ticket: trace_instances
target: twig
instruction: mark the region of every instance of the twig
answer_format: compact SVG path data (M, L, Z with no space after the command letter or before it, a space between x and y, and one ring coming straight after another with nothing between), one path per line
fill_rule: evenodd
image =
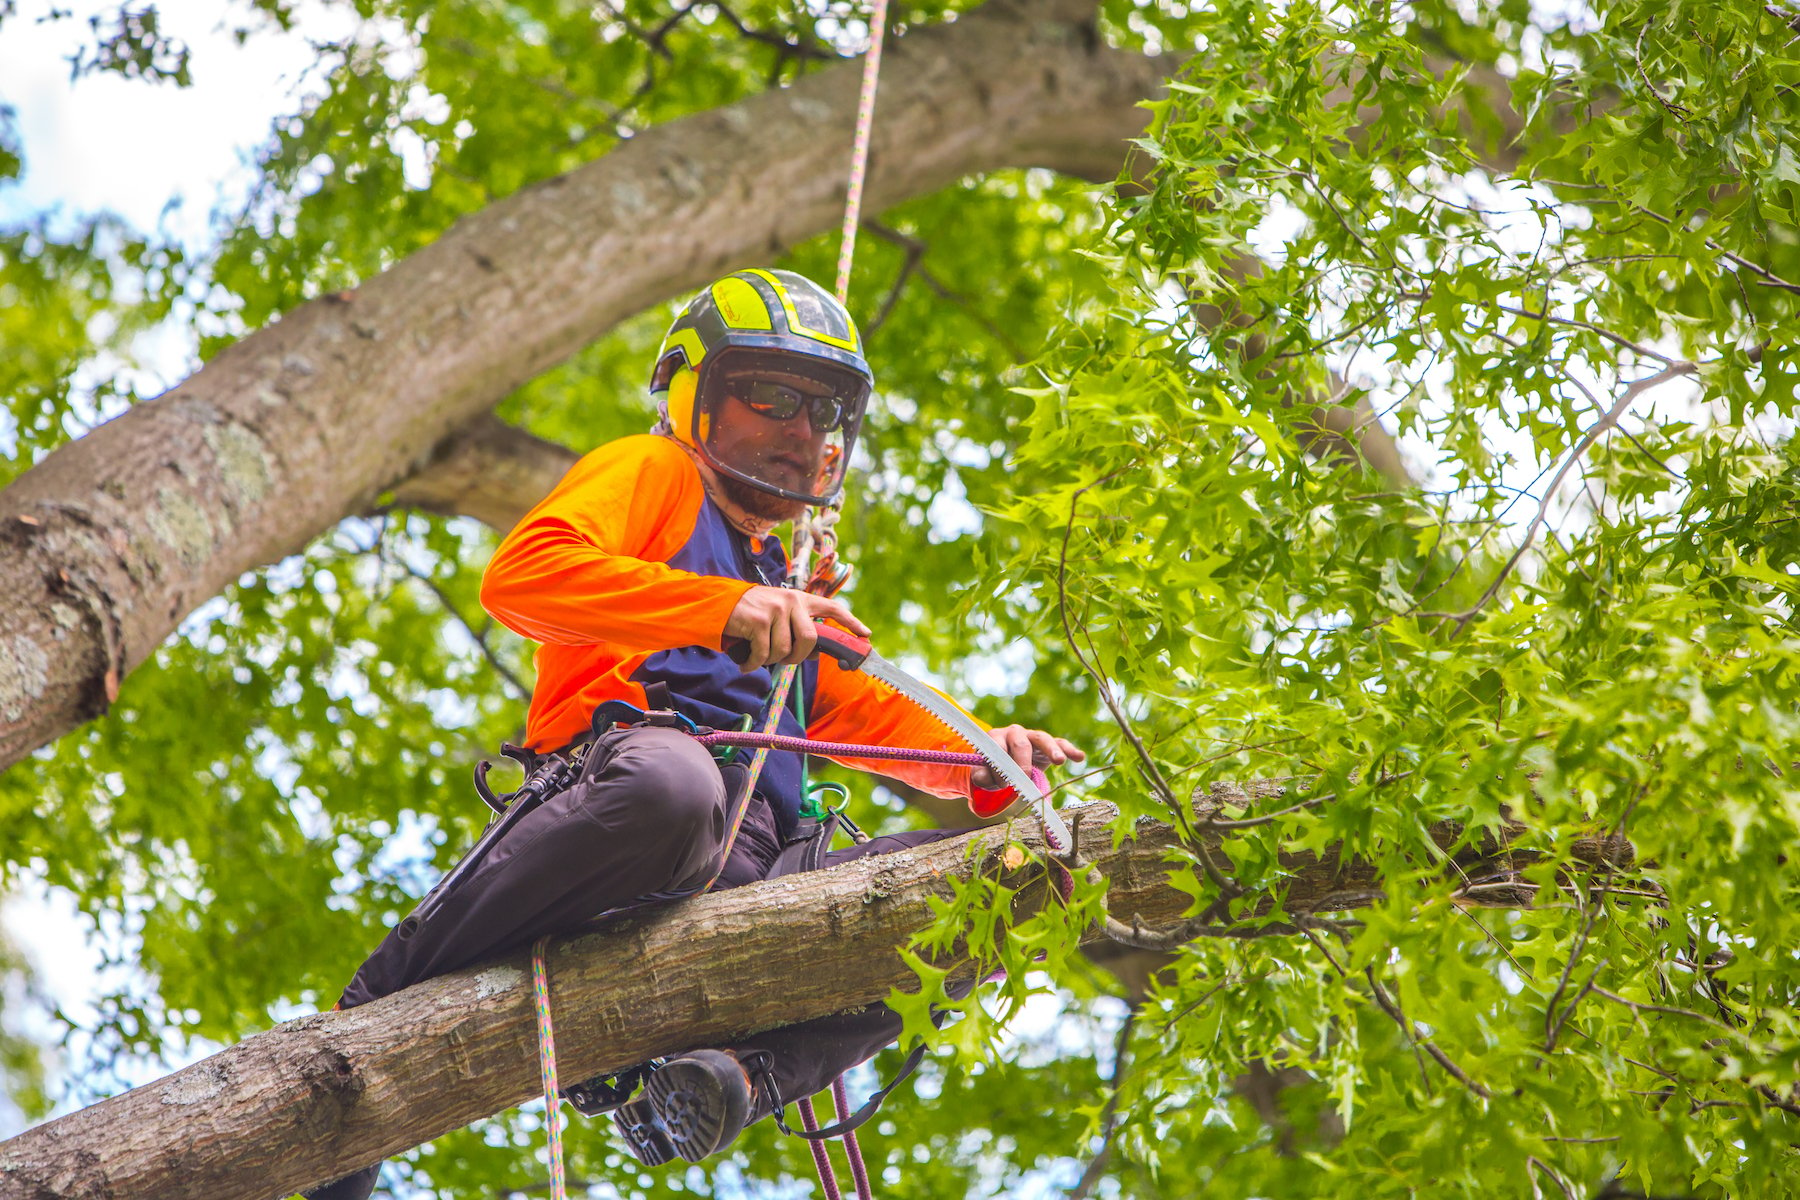
M748 27L732 9L717 0L708 0L712 7L741 35L753 41L772 46L782 55L817 61L838 61L842 56L801 39Z
M1494 307L1507 313L1551 324L1584 329L1625 349L1668 366L1682 361L1646 347L1610 330L1586 321L1544 313L1496 302Z
M1736 1033L1733 1028L1706 1015L1697 1011L1670 1006L1634 1001L1596 984L1590 987L1594 993L1632 1009L1635 1012L1653 1012L1696 1019L1728 1033Z
M1570 1182L1557 1170L1534 1156L1527 1155L1527 1166L1533 1173L1530 1177L1534 1196L1540 1198L1542 1194L1536 1183L1536 1173L1540 1172L1548 1176L1558 1187L1568 1200L1580 1200L1578 1193Z
M1112 940L1137 949L1164 953L1173 951L1190 942L1203 939L1256 940L1268 937L1299 935L1316 928L1333 929L1348 925L1360 926L1360 922L1326 920L1300 916L1291 923L1276 922L1264 925L1216 925L1208 922L1205 914L1174 926L1159 930L1144 929L1138 916L1134 914L1131 924L1127 925L1110 916L1103 919L1103 930Z
M1561 1014L1549 1026L1545 1047L1546 1054L1553 1052L1563 1026L1572 1016L1586 994L1596 986L1598 974L1609 963L1610 959L1602 958L1595 966L1584 984L1577 991ZM1547 1009L1546 1017L1548 1022L1554 1011L1556 1003L1562 993L1560 983L1558 992ZM1572 954L1570 962L1575 960ZM1565 971L1564 981L1568 977Z
M1546 488L1536 513L1518 547L1482 594L1468 610L1453 614L1431 614L1455 621L1458 634L1490 602L1535 540L1536 535L1547 519L1549 505L1566 476L1603 434L1615 425L1640 394L1671 379L1693 373L1699 368L1692 361L1676 363L1629 385L1612 408L1588 430L1572 450Z
M1428 1053L1446 1071L1473 1093L1484 1100L1492 1098L1489 1089L1471 1078L1430 1039L1422 1037L1387 991L1374 976L1372 968L1365 968L1364 973L1378 1004L1401 1028L1405 1034Z
M1639 33L1634 49L1633 57L1639 78L1656 101L1672 115L1685 124L1689 120L1690 112L1686 107L1664 98L1651 81L1644 66L1642 56L1642 46L1651 24L1647 21Z
M1800 294L1800 285L1777 275L1768 269L1727 249L1714 239L1707 237L1705 244L1735 265L1756 275L1762 280L1764 285ZM1649 209L1636 205L1628 205L1631 209L1665 225L1673 226L1675 222L1670 218ZM1795 17L1796 21L1800 23L1800 17Z
M1451 908L1467 917L1502 954L1508 959L1523 978L1529 980L1534 979L1533 973L1522 964L1508 947L1471 912L1463 906L1453 904Z
M979 310L970 298L947 286L920 262L913 273L938 296L960 307L1018 362L1023 362L1032 357L1016 340L990 318ZM873 234L904 248L919 241L874 219L864 219L860 226Z
M1221 830L1245 829L1268 825L1284 817L1308 810L1337 799L1339 793L1330 793L1310 798L1279 810L1251 817L1235 819L1202 818L1199 823L1202 828ZM1375 786L1382 786L1408 777L1414 773L1411 769L1391 775L1384 776L1376 781Z
M1118 1122L1118 1112L1125 1073L1127 1069L1130 1041L1137 1018L1137 1010L1135 1006L1128 1012L1115 1040L1115 1057L1111 1077L1108 1081L1108 1095L1100 1117L1101 1143L1075 1186L1068 1194L1069 1200L1085 1200L1099 1180L1112 1153L1114 1136Z
M489 644L484 631L476 629L461 612L448 595L435 580L403 560L397 560L399 566L411 577L425 585L437 599L443 607L463 628L475 643L487 661L520 698L530 698L531 691L498 656Z
M1145 745L1119 704L1107 680L1082 652L1069 613L1067 586L1068 551L1080 499L1088 491L1115 479L1136 467L1136 462L1107 474L1076 490L1071 497L1069 514L1060 544L1057 578L1059 615L1066 641L1079 664L1095 683L1104 703L1138 758L1147 778L1161 801L1174 817L1179 828L1189 830L1192 826L1191 817L1178 802Z
M929 246L922 240L901 235L905 255L900 271L875 315L864 327L865 338L873 336L883 325L897 305L906 283L918 267Z
M1546 1055L1553 1052L1560 1029L1569 1018L1582 995L1593 986L1599 970L1597 966L1582 991L1558 1019L1556 1012L1575 965L1585 947L1593 927L1604 905L1606 886L1613 872L1609 862L1599 892L1586 914L1582 927L1578 933L1556 987L1546 1007L1546 1036L1544 1050Z

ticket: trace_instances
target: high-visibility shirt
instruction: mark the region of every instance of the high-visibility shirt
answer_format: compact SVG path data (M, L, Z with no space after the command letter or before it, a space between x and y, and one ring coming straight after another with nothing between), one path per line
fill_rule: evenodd
M757 584L778 585L789 569L785 550L777 537L752 538L731 526L704 488L698 469L683 447L663 436L639 435L613 441L587 454L505 538L484 573L480 602L499 622L540 645L536 657L537 678L527 721L527 745L542 752L560 748L587 734L596 707L612 699L646 707L645 684L663 682L677 709L701 725L736 729L744 715L759 715L772 687L769 669L744 673L721 649L726 621L744 593ZM843 670L827 657L807 661L777 731L827 741L965 751L967 747L931 716L866 674ZM884 774L941 797L970 796L969 767L844 758L845 765ZM798 754L771 752L756 789L770 802L785 833L799 816L802 769ZM985 810L1000 794L982 792ZM803 728L795 709L803 702L807 719Z

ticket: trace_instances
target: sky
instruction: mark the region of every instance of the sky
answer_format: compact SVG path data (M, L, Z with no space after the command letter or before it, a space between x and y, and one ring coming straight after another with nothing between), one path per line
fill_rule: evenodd
M18 0L16 14L0 22L0 103L13 108L26 166L21 180L0 182L0 226L14 226L45 214L58 223L105 211L114 213L142 231L160 230L194 252L213 244L216 213L239 205L255 177L249 165L277 118L295 111L309 91L317 91L310 40L343 33L347 18L320 5L300 6L294 30L287 32L222 0L172 0L160 6L163 30L190 46L193 86L149 85L108 74L71 79L70 57L91 35L87 19L106 4L58 2L71 16L47 21L52 5L41 0ZM23 889L0 900L0 921L34 963L46 993L80 1020L101 981L101 964L67 895ZM193 334L178 321L138 345L146 372L170 385L186 375L195 359ZM0 1003L10 1019L35 1016L0 979ZM0 1108L0 1139L19 1129L19 1117ZM245 24L254 32L241 46L232 32ZM39 1011L39 1029L50 1029Z
M108 6L76 3L72 17L46 21L51 5L40 0L19 0L19 12L0 24L0 101L13 107L25 147L26 173L20 183L0 187L0 220L11 224L26 214L49 211L66 215L112 211L144 231L162 228L193 249L209 243L209 214L220 201L241 198L253 177L246 160L269 135L273 119L296 109L314 59L308 40L343 28L343 17L316 6L301 8L295 30L285 33L255 14L240 13L224 0L178 0L160 6L163 30L190 46L193 86L150 85L109 74L91 74L72 82L69 58L92 37L86 18ZM240 47L233 32L241 26L253 31Z

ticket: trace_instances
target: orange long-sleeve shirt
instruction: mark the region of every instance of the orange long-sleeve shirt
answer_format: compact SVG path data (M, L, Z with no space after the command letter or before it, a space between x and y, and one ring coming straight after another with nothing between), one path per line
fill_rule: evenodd
M758 713L771 686L768 670L744 673L720 650L725 623L744 592L759 583L776 583L786 574L786 552L776 538L752 539L731 527L704 491L698 469L682 447L666 438L642 434L610 443L585 456L503 541L484 574L480 600L496 620L537 643L537 680L527 721L527 744L541 751L566 745L588 730L594 709L609 699L645 706L645 683L664 682L679 709L702 724L732 728L744 714ZM801 680L808 716L804 729L792 710L782 715L781 732L832 741L938 749L965 749L960 740L921 710L877 681L824 659L807 663ZM969 767L845 759L845 765L882 773L942 797L970 795ZM799 810L799 757L771 754L760 789L787 821Z

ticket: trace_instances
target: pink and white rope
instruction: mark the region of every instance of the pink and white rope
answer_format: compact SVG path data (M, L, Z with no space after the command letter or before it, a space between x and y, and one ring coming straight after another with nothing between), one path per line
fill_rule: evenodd
M849 283L867 166L870 137L887 13L887 0L873 0L870 22L870 46L865 58L853 145L853 152L837 270L835 293L840 303L847 303Z
M561 1138L555 1043L549 993L546 954L550 939L547 935L538 939L532 948L533 995L536 1012L541 1076L546 1100L545 1115L548 1147L551 1200L566 1200L565 1172Z

